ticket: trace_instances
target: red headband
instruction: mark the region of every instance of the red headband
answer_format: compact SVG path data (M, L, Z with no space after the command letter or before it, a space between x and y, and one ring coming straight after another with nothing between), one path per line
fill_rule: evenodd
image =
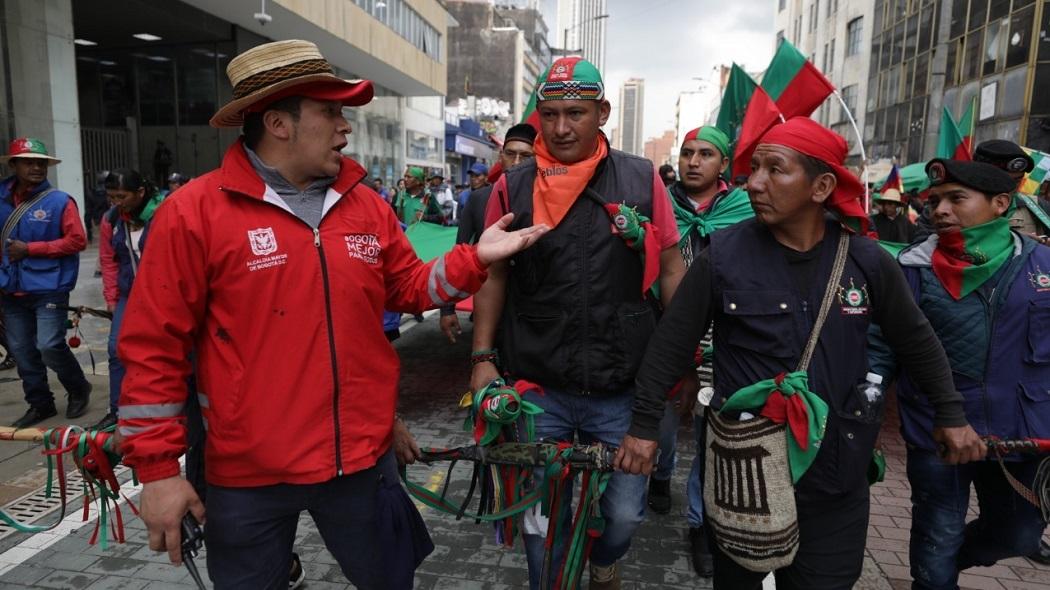
M839 215L844 220L851 219L855 221L846 225L863 235L868 232L868 219L859 200L864 191L864 187L856 177L842 166L848 152L848 144L843 137L829 130L807 117L795 117L782 124L776 125L769 130L758 143L783 146L794 150L823 162L832 169L837 179L837 187L824 203L826 207Z

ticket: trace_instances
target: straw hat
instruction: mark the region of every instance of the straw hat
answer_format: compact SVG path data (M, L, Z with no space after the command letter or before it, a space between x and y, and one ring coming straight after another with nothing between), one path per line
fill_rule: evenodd
M40 140L33 138L23 137L12 140L9 145L8 154L0 157L0 164L7 164L13 158L38 159L46 159L48 166L54 166L62 161L47 154L46 145Z
M210 123L212 127L238 127L243 124L245 112L288 96L299 95L326 100L339 100L346 106L361 106L371 101L374 92L371 82L364 80L345 80L336 76L330 63L323 57L314 43L303 40L288 40L264 44L251 49L233 58L227 68L227 75L233 88L233 99L225 105L211 118Z
M880 196L874 198L875 201L880 201L893 202L899 204L903 204L901 193L896 188L889 188L882 192Z

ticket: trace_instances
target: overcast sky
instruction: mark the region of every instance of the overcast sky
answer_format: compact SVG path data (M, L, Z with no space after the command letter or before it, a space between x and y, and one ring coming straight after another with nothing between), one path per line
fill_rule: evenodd
M613 111L608 130L616 126L619 90L624 80L633 77L645 78L645 95L644 139L649 139L673 128L675 105L679 92L698 89L699 81L693 77L708 79L713 68L719 64L737 62L750 71L763 70L772 56L775 39L773 20L776 0L608 0L606 71L602 72ZM543 11L551 32L551 45L560 46L560 32L556 31L556 0L544 0Z

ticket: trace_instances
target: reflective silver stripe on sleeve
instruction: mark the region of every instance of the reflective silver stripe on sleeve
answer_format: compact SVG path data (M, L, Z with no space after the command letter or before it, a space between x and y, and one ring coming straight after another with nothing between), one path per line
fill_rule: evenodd
M118 429L121 435L128 436L136 435L151 429L159 427L159 425L153 425L149 426L119 426Z
M434 304L442 304L448 301L440 296L437 288L439 281L441 286L451 299L464 299L471 294L460 291L452 286L448 281L446 275L445 256L441 256L437 261L431 271L428 282L428 291Z
M182 415L184 410L184 404L168 403L170 404L149 404L120 406L118 412L119 418L124 419L171 418Z
M209 430L209 424L207 419L202 416L202 422L204 430L207 431Z
M205 408L210 408L210 403L208 398L206 394L202 393L197 393L197 397L200 407Z

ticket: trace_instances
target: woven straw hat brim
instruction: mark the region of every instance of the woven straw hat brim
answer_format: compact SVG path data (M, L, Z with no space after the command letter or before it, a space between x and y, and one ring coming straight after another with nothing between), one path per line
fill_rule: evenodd
M218 110L209 122L212 127L220 128L241 127L244 121L244 111L253 105L276 93L294 86L320 82L342 82L351 88L361 85L365 80L346 80L327 73L317 73L283 80L272 85L264 87L241 98L233 100ZM360 98L343 104L347 106L361 106L370 102L373 96L372 92L362 92Z
M887 196L881 195L872 199L877 202L891 202L899 204L903 204L902 197L898 194L894 195Z
M61 160L45 154L26 153L24 154L0 156L0 164L7 164L10 160L14 158L37 159L44 159L48 160L48 167L61 163Z

